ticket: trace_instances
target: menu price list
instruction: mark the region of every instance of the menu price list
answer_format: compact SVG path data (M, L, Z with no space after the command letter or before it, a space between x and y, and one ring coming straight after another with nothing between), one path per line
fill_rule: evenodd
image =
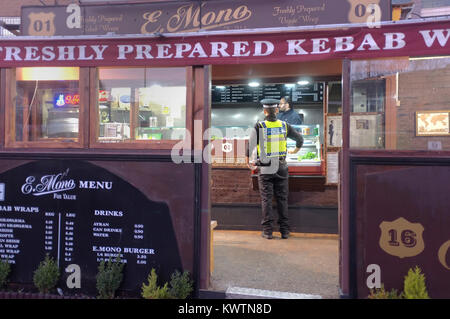
M64 262L69 264L73 262L73 257L75 242L75 222L77 214L72 212L45 212L44 227L44 251L52 256L56 256L58 263Z
M145 247L145 227L143 223L135 223L131 228L131 232L128 233L127 228L121 227L122 223L115 220L108 220L104 218L93 221L92 234L94 238L92 249L95 253L97 262L106 261L110 258L114 259L119 257L123 263L130 263L130 258L131 258L136 260L135 265L146 265L148 256L155 254L155 249L151 248ZM113 214L123 217L126 214L122 211L118 212L116 210ZM113 243L126 242L126 244L118 246ZM127 240L122 240L123 236L127 238Z
M316 82L303 86L279 84L266 84L256 87L252 87L245 85L212 86L212 103L242 103L259 102L263 99L281 99L282 97L286 97L290 98L292 102L322 102L323 100L324 83L320 82Z
M85 260L95 261L94 269L100 261L114 259L119 256L123 263L131 263L136 266L148 265L150 256L155 255L156 249L146 245L145 223L137 223L127 224L123 217L127 214L123 211L93 210L91 214L90 233L86 232L86 217L74 212L51 211L41 210L35 206L36 213L25 215L14 212L0 214L0 259L4 260L11 264L20 264L20 268L31 267L26 271L31 274L46 254L55 258L62 269L73 263L81 263ZM112 216L97 216L97 212L104 212L105 215L111 212ZM14 206L9 206L12 212ZM43 251L40 255L39 250Z
M0 259L7 261L12 264L16 264L16 256L20 254L21 250L21 240L17 233L17 229L23 230L32 229L32 225L27 223L24 218L0 218Z
M64 238L64 252L63 250L64 258L64 262L68 263L72 263L73 262L73 258L75 238L75 227L76 213L66 213L65 216L66 217L64 222L62 232L63 230Z
M253 88L248 86L234 85L230 86L217 86L213 87L212 92L212 103L232 103L259 102L263 95L263 87L257 87Z
M101 209L93 211L95 218L92 222L92 250L95 254L97 262L105 261L119 257L123 263L129 264L131 262L137 265L146 265L148 256L155 254L155 248L150 248L146 246L145 228L144 223L134 223L130 224L126 222L126 217L127 213L123 211Z

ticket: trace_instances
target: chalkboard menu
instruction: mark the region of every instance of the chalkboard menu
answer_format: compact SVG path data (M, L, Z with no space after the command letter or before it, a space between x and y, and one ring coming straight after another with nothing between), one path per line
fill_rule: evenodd
M34 271L47 253L57 260L62 275L58 286L68 294L79 293L96 295L96 277L100 261L119 256L124 264L124 278L120 289L131 295L139 296L142 283L146 281L151 268L155 268L161 280L170 281L170 275L176 269L181 270L180 257L168 206L164 203L152 201L127 182L106 170L85 161L42 160L29 163L0 174L0 258L9 262L12 266L10 281L16 283L31 284ZM81 287L69 289L66 283L67 277L71 274L65 272L66 267L73 264L78 265L81 271Z
M279 99L283 97L289 97L293 103L309 103L322 102L323 100L324 82L315 82L307 85L300 85L294 84L290 85L282 84L266 84L256 87L251 87L248 85L238 85L216 86L212 86L212 103L256 103L265 98Z

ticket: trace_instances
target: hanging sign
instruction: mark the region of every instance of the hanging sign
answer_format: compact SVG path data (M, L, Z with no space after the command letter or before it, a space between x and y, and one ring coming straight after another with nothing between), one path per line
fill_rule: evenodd
M173 1L133 4L79 5L73 3L67 6L23 6L21 13L21 35L47 36L62 35L99 35L111 33L118 34L140 34L193 32L201 30L222 30L321 25L328 24L362 23L375 24L380 21L390 21L390 0L279 0L275 1L247 0L211 0L209 1Z
M80 95L78 94L74 94L56 93L54 97L54 103L55 107L74 107L79 105L80 101Z

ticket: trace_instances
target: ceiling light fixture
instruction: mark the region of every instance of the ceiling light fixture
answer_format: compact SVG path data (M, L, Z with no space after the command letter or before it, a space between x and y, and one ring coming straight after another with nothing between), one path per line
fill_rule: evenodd
M299 80L297 83L297 84L302 85L308 85L310 82L307 80Z

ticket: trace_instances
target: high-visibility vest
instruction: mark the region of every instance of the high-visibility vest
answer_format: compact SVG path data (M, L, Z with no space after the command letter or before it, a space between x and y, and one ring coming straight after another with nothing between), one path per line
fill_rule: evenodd
M263 150L263 156L271 158L275 157L286 156L287 152L287 129L286 122L279 120L274 121L267 121L259 122L260 132L262 131L263 135L262 142L263 140L263 147L262 151L260 145L261 137L257 144L258 157L261 157L261 153Z

